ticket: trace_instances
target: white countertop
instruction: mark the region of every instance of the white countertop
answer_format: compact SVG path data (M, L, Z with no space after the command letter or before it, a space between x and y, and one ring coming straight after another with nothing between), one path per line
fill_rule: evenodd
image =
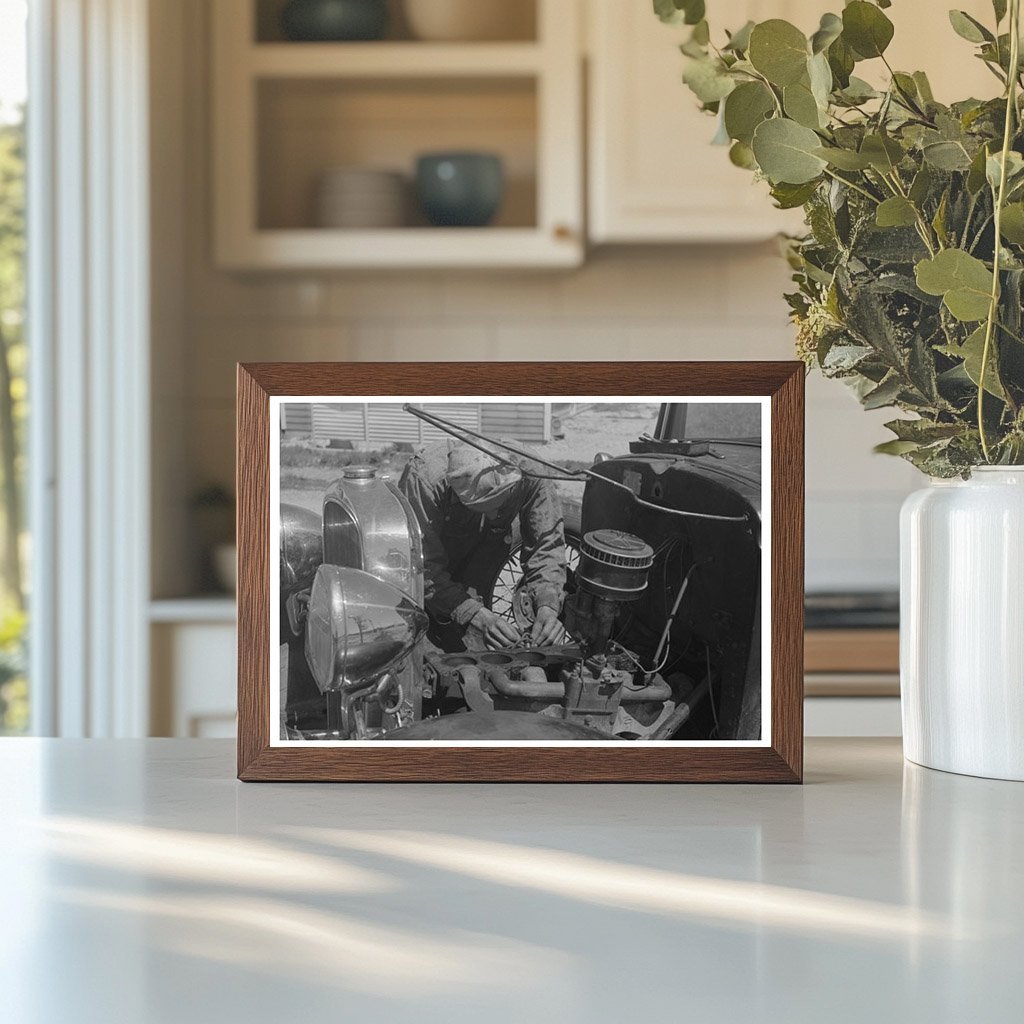
M3 1020L12 1024L215 1022L597 1022L663 1021L796 1022L1011 1022L1024 1016L1024 785L945 775L904 763L894 740L810 740L805 787L649 786L243 785L234 781L234 745L223 741L130 741L0 740L0 996Z

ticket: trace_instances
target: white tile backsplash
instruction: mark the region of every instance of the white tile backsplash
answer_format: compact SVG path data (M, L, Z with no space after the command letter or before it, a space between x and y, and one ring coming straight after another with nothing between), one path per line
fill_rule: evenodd
M185 6L194 53L185 70L180 173L186 203L182 236L185 298L183 373L156 381L158 395L176 403L183 391L186 456L194 487L214 480L230 483L233 475L235 362L256 360L531 359L541 360L792 359L794 339L782 293L790 288L788 269L775 243L682 247L660 246L594 250L583 268L569 272L368 272L337 274L227 274L211 267L208 103L205 51L208 3L192 0ZM809 587L821 588L894 586L896 581L897 510L904 496L921 482L915 471L900 460L872 455L872 446L886 438L887 411L866 415L842 385L808 377L807 432L807 575Z
M186 384L190 406L188 449L196 485L230 477L233 462L232 413L235 361L278 359L435 360L792 359L793 335L780 294L787 288L787 268L770 247L711 247L683 250L671 248L599 253L587 266L569 273L414 272L235 279L212 270L198 253L188 276L187 347L192 365ZM807 582L814 589L895 587L897 580L898 506L918 483L914 469L896 459L873 455L872 447L885 438L886 411L866 415L842 385L811 375L807 382Z

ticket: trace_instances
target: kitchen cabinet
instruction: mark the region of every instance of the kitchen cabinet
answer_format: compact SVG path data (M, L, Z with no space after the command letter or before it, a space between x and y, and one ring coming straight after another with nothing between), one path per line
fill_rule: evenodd
M646 1L588 0L588 138L589 232L592 243L751 241L803 228L800 211L776 211L767 194L766 184L753 182L751 174L730 164L726 148L709 145L716 129L715 120L701 113L681 78L684 61L677 48L690 29L660 24ZM973 56L971 45L953 34L945 9L926 0L902 0L887 10L897 29L888 57L894 67L928 71L937 98L944 101L995 94L998 84ZM814 31L823 12L844 6L824 0L708 0L708 16L715 37L748 21L777 17L792 21L808 34ZM989 0L969 0L958 5L986 23L993 21ZM858 75L878 82L887 75L880 61L859 64Z
M730 164L727 148L710 145L717 127L714 119L702 113L681 79L684 62L677 46L688 37L688 27L664 25L653 15L650 4L612 0L589 0L588 108L589 234L593 243L745 241L767 239L781 231L798 230L802 221L798 211L775 211L765 184L754 182L750 173ZM708 3L713 32L742 26L747 20L780 17L817 24L817 15L806 17L807 12L821 9L821 0L743 0L719 5Z
M583 257L582 71L578 4L564 0L536 0L534 38L484 42L422 42L400 31L392 38L369 42L295 42L282 39L278 26L279 0L218 0L212 7L212 116L214 247L217 266L228 269L327 269L353 267L534 267L578 265ZM493 152L502 158L506 183L504 199L494 224L478 228L430 227L410 195L416 159L424 152L468 151ZM325 175L339 168L399 172L409 190L402 226L345 228L325 227L316 215L314 196Z
M236 612L234 600L230 596L153 601L150 608L151 636L151 735L185 738L222 738L235 736L236 706Z

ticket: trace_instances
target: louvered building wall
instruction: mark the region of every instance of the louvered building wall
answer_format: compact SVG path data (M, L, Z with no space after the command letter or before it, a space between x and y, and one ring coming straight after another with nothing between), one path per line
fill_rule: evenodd
M288 437L301 437L310 436L313 430L312 405L308 403L283 403L282 408L282 432Z
M312 405L312 438L317 439L363 439L365 432L364 404L360 403L317 403Z
M340 440L363 442L420 444L448 436L445 432L424 422L404 411L400 403L290 403L285 406L284 433L289 437L307 436L319 441ZM550 418L543 403L426 403L424 409L457 424L493 436L537 442L549 439Z
M489 436L531 442L541 442L549 440L550 419L544 403L507 403L482 405L481 431Z

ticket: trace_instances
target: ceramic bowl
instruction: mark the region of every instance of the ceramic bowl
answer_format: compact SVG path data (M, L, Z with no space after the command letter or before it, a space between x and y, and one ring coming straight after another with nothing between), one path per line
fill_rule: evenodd
M418 39L426 41L481 41L530 39L534 37L535 6L533 0L404 0L404 9L410 29Z
M426 154L420 157L417 163L416 180L417 195L427 219L435 226L468 227L480 227L490 223L500 207L504 194L504 174L502 159L494 154L478 152L449 152Z
M316 223L322 228L359 229L394 228L403 226L406 221L408 190L406 178L397 172L354 167L333 169L323 174L318 185L316 200Z
M294 41L368 41L382 38L387 28L388 16L387 0L292 0L282 9L281 22L285 38Z

